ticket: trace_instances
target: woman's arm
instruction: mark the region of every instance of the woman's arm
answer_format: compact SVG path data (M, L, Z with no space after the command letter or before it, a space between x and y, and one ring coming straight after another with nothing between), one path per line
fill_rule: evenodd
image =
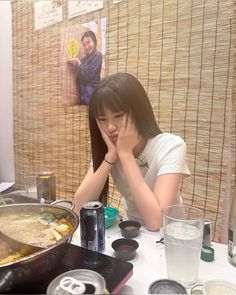
M75 194L75 210L78 214L84 203L93 200L97 200L101 193L112 167L112 163L115 163L117 159L117 153L115 145L112 143L108 137L103 131L98 121L97 123L104 141L106 143L108 151L104 159L105 159L94 173L92 165L86 175L82 183Z
M125 177L128 183L130 191L133 197L135 203L143 219L146 226L149 230L158 230L162 225L162 220L161 211L163 207L175 203L176 201L178 190L182 176L182 173L164 173L156 178L154 187L152 191L145 181L140 171L133 154L135 148L140 141L140 136L132 119L128 114L124 114L117 142L117 151Z
M98 199L101 193L107 178L112 167L111 165L104 161L103 161L99 168L94 173L92 165L89 169L83 181L76 192L74 197L75 203L75 210L78 215L79 213L81 208L86 202Z
M157 177L155 183L153 192L149 187L145 181L138 167L135 159L133 155L129 154L124 154L119 156L123 170L127 180L129 187L130 191L132 195L136 205L144 221L146 227L150 230L155 230L159 229L162 225L162 220L161 211L163 207L167 206L176 202L176 198L182 176L180 173L175 173L165 174Z

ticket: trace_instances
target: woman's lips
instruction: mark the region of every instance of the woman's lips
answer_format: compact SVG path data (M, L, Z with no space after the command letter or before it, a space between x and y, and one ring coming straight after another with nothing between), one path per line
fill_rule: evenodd
M112 141L116 141L118 136L116 135L112 136L109 136L110 140Z

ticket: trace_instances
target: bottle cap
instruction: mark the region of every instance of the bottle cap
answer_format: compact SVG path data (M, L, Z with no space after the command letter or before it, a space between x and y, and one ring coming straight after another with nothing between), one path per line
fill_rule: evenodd
M206 246L202 246L201 253L201 259L204 261L209 262L214 260L214 249L212 247Z
M188 294L187 289L181 284L179 282L167 279L161 279L159 280L153 281L149 287L148 292L150 294Z

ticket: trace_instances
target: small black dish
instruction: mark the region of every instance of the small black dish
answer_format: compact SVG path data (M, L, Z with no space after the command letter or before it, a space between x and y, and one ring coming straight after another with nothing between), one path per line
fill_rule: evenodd
M120 226L122 236L126 238L133 238L138 236L139 234L139 230L141 226L141 224L139 222L131 220L126 220L128 221L124 221L120 223L119 224L119 228Z
M120 238L122 239L118 239L112 242L112 245L111 245L114 250L115 257L122 260L128 261L134 259L136 255L136 250L139 246L138 242L134 240L130 239Z

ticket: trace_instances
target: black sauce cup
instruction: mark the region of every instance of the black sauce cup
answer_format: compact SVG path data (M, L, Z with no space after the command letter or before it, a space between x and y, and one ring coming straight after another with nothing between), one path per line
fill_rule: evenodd
M114 250L114 254L116 258L127 261L134 259L136 255L136 251L139 246L138 242L134 240L130 239L122 238L114 241L113 241L112 245L111 245Z
M141 224L139 222L131 220L126 220L128 221L124 221L120 223L119 224L119 228L120 226L122 236L126 238L133 238L138 236L140 231Z

